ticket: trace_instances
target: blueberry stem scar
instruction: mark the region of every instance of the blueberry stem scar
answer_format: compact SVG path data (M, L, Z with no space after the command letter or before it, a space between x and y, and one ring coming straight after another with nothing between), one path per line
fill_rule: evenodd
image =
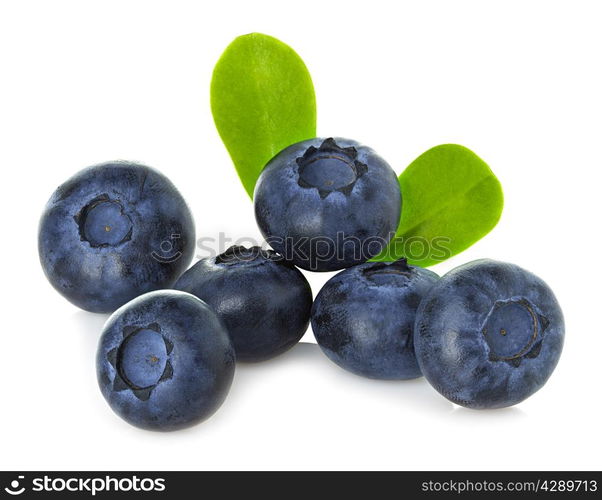
M317 189L321 198L325 198L332 192L336 191L349 195L358 179L367 172L367 165L357 160L358 153L355 147L347 147L343 148L337 145L333 138L328 138L323 141L319 148L310 146L301 157L295 159L298 166L298 183L300 187Z
M509 361L519 359L530 351L538 338L540 331L538 317L531 304L525 299L499 301L495 303L485 321L482 331L491 351L493 359ZM498 336L494 337L492 332L497 332ZM497 339L504 339L503 341Z
M125 242L131 240L133 229L133 225L131 217L126 213L123 205L120 200L112 199L105 193L93 199L82 208L79 213L73 217L78 227L81 241L86 241L92 248L112 247L120 245Z

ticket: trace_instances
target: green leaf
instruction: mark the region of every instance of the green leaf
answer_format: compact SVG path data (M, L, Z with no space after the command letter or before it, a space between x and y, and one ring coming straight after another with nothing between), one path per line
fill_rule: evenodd
M301 58L287 45L272 37L257 32L237 38L228 46L215 66L211 84L211 107L217 129L234 163L240 178L248 194L252 197L255 184L265 164L280 151L291 144L316 136L316 98L310 75Z
M430 149L413 161L399 177L403 201L401 220L395 236L385 250L373 260L395 260L405 256L410 263L426 267L440 262L466 249L493 229L500 218L503 206L503 195L500 183L487 164L472 151L460 145L446 144Z

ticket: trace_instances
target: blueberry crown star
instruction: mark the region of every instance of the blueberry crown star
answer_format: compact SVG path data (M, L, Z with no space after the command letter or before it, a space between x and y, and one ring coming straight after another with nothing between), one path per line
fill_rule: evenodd
M301 157L295 158L298 166L298 185L304 188L316 188L321 198L326 198L330 193L338 191L346 195L351 193L358 179L364 175L368 169L367 165L357 160L358 154L356 147L340 147L333 138L326 138L318 148L310 146Z
M116 371L113 382L113 390L117 392L130 390L136 398L142 401L147 401L156 387L161 383L172 378L174 373L170 358L173 348L173 344L161 334L161 328L157 322L144 327L128 326L123 327L123 339L118 347L111 350L107 353L107 359ZM140 350L136 344L138 339L141 345L144 341L139 338L143 334L153 336L158 348L157 353L149 352L138 353L137 357L150 365L157 365L163 371L149 370L150 374L137 381L128 376L128 368L123 361L128 349Z

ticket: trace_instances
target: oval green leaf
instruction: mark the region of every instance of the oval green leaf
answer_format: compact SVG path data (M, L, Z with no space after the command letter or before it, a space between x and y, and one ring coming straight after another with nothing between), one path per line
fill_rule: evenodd
M252 197L256 181L265 164L280 151L291 144L316 136L316 102L314 89L310 75L303 61L293 49L273 37L258 33L252 33L237 38L228 46L215 66L211 84L211 108L217 129L234 163L240 178L248 194Z
M494 228L500 218L503 206L503 193L500 183L487 164L471 150L459 145L446 144L437 146L425 152L410 164L399 177L403 201L401 220L395 236L385 250L373 260L396 260L405 256L410 263L425 267L438 263L468 248Z

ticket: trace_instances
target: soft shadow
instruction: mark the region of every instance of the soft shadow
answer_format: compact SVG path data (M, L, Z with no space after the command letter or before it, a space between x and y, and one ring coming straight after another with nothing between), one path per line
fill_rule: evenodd
M253 375L271 371L276 371L282 366L294 363L303 363L308 371L318 372L326 383L331 380L338 384L353 384L361 390L369 391L371 396L376 394L405 406L410 405L425 407L432 411L448 413L453 411L454 405L436 392L423 377L410 380L381 380L371 379L350 373L329 360L322 352L318 344L301 342L285 353L271 360L259 363L238 363L235 390L245 390L246 384L253 384Z
M291 362L299 360L303 361L309 359L315 359L317 355L322 355L319 346L313 343L300 342L284 353L274 358L265 361L253 363L253 362L237 362L237 368L244 370L248 369L252 370L257 369L267 369Z
M72 316L76 328L81 334L81 338L86 347L93 351L96 350L102 329L107 320L110 316L110 314L105 314L93 313L81 310L78 310Z
M486 420L490 422L512 421L524 419L528 417L527 413L519 407L510 407L495 409L484 409L476 410L463 407L455 407L452 413L452 418L458 419L462 421L475 421Z

